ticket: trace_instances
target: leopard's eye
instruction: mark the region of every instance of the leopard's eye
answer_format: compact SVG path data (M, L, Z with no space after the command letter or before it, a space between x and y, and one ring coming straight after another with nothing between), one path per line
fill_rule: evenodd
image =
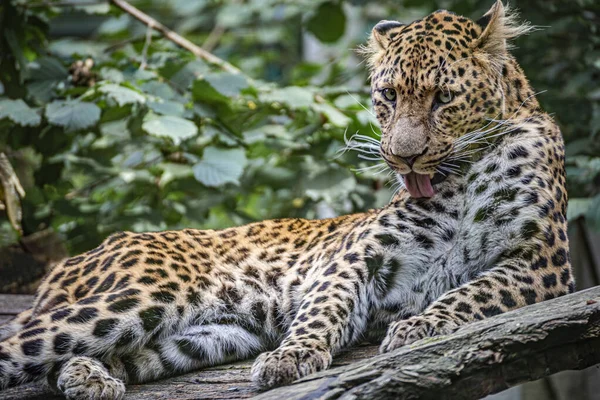
M395 90L390 88L385 88L387 89L383 89L382 94L383 92L384 97L389 101L395 101L396 99L396 92Z
M453 98L453 96L451 92L438 91L436 95L436 100L438 103L445 104L449 103Z

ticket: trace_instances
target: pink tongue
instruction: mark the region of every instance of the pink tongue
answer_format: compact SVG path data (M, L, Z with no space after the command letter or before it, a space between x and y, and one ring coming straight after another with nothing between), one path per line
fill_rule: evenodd
M410 172L409 174L403 176L404 182L407 189L410 194L413 198L429 197L433 197L435 193L434 189L433 189L429 175L421 175L414 172Z

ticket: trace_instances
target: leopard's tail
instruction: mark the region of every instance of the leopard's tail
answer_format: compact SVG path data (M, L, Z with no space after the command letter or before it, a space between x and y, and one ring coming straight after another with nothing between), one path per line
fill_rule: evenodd
M85 301L60 307L38 315L26 311L2 329L4 340L0 342L0 390L29 382L42 380L59 371L63 364L74 356L88 356L104 361L117 354L124 354L144 346L150 338L159 336L163 332L168 332L178 319L178 313L175 305L142 304L142 299L134 297L120 297L113 295L97 296L93 304ZM107 307L102 312L100 307Z

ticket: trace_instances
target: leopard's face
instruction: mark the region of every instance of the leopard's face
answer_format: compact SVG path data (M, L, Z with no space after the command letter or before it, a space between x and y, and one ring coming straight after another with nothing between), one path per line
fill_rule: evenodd
M476 22L447 11L438 11L421 20L406 25L391 21L382 21L374 27L368 51L370 55L372 98L375 111L382 130L380 153L392 169L403 178L408 190L413 197L431 197L435 192L432 186L457 170L464 159L456 156L457 145L461 144L475 132L494 125L492 121L501 117L504 105L504 95L501 84L502 74L502 57L495 53L493 58L484 49L485 25L493 15Z

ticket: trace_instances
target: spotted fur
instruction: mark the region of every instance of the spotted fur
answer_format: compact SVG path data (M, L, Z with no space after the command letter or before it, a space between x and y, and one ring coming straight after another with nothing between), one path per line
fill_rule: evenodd
M563 141L558 127L540 107L521 69L507 50L507 40L523 32L499 1L479 22L442 10L409 24L385 21L375 27L367 49L371 70L374 108L382 128L381 154L398 176L412 172L433 176L434 196L413 199L404 189L385 208L326 220L289 219L268 221L217 231L184 230L152 233L120 233L112 235L94 250L65 260L47 276L39 288L34 306L0 329L0 389L46 377L70 399L122 397L125 383L144 382L262 353L251 368L254 382L263 388L281 385L328 367L335 352L370 335L383 341L381 351L389 351L428 336L451 333L461 325L574 291L566 232L566 202Z

